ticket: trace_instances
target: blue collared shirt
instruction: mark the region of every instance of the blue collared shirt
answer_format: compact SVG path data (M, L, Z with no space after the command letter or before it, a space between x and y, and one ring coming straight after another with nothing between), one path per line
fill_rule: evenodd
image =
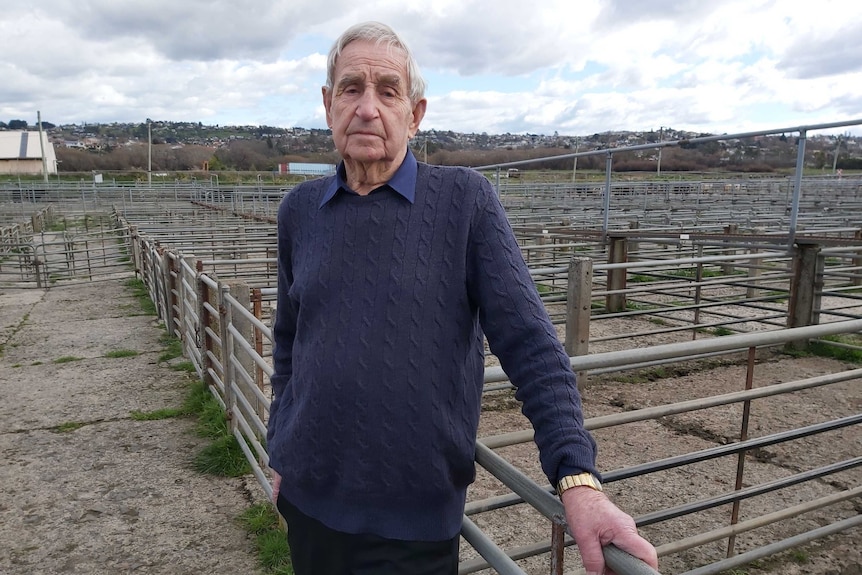
M409 147L401 165L389 181L380 188L388 187L407 199L410 203L414 203L417 177L417 161ZM346 184L346 173L343 160L338 166L335 177L325 191L320 203L321 208L335 196L339 190L354 194L356 193Z

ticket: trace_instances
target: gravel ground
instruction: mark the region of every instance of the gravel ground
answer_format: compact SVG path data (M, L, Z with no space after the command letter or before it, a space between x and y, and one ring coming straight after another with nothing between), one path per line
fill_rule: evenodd
M188 377L157 362L163 347L157 342L164 331L150 316L133 315L139 306L119 280L44 290L0 290L0 451L0 574L230 573L260 573L252 541L236 519L259 494L249 480L216 478L198 474L191 467L191 458L205 443L192 433L193 422L183 418L136 422L128 416L132 410L147 411L181 405L189 383ZM137 350L136 357L110 358L105 355L116 350ZM79 358L56 364L59 358ZM64 424L75 429L59 431Z

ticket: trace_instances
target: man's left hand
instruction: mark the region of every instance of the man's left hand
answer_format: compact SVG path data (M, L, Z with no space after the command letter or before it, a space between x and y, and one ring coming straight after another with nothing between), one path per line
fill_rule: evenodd
M587 575L617 575L611 570L606 571L602 547L612 544L642 560L653 568L658 569L657 555L654 547L639 535L634 520L611 502L605 494L586 486L577 486L567 490L561 495L570 532L578 545Z

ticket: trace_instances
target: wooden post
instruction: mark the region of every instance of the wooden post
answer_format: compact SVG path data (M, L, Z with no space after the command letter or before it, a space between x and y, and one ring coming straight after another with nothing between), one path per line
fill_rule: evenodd
M179 262L179 329L185 353L190 359L192 355L190 350L191 346L198 347L197 336L197 330L199 326L199 318L198 323L194 323L194 318L190 316L189 311L191 292L196 294L197 290L194 263L193 257L185 256Z
M167 278L168 320L171 326L169 333L178 338L182 338L182 326L180 321L181 313L180 307L181 297L181 268L178 264L178 259L170 252L166 253L167 261Z
M738 224L729 224L724 227L724 235L734 235L738 234ZM734 273L734 267L732 263L728 262L721 264L721 270L724 275L730 275ZM732 249L728 249L724 250L724 255L736 255L736 250Z
M854 269L852 273L853 274L852 281L852 285L857 286L862 285L862 271L859 269ZM854 268L862 268L862 250L856 252L852 259L852 264ZM862 229L854 231L854 239L858 241L862 240Z
M748 271L749 285L746 291L746 298L752 298L757 297L759 290L756 286L758 279L761 274L761 267L763 264L762 260L756 259L750 259L748 266ZM757 249L752 249L748 252L752 254L757 253Z
M219 328L221 343L220 357L222 366L223 401L231 432L236 429L237 424L233 414L236 402L232 385L235 378L232 359L233 343L233 338L228 328L232 322L232 311L225 298L231 289L229 285L219 282L218 305L220 320Z
M257 365L253 358L240 346L234 336L231 349L237 359L233 364L235 374L237 369L242 369L254 382ZM254 349L254 332L252 322L241 313L231 313L232 324L237 332L241 334L242 338ZM246 310L251 311L251 290L246 282L238 281L231 281L230 288L230 294ZM257 406L257 398L244 377L235 377L236 385L243 391L244 396L252 406Z
M627 239L624 237L610 237L608 260L609 264L624 263L627 261ZM622 268L608 270L607 275L607 291L624 290L626 287L626 282L627 270ZM617 293L606 295L606 307L609 312L617 312L625 310L626 306L626 297L624 293Z
M565 343L566 352L570 357L588 354L591 305L592 273L592 260L587 257L573 257L569 265ZM586 381L586 373L578 373L578 385L581 389Z
M173 287L172 261L171 254L166 250L160 250L160 261L161 281L163 285L162 301L164 311L163 318L167 332L171 336L175 336L175 326L173 320Z
M198 259L195 266L196 271L197 309L199 330L197 342L201 359L202 380L209 387L214 384L213 378L211 372L213 364L211 353L215 353L212 335L208 332L211 328L210 313L205 303L212 305L209 285L203 281L202 277L203 263Z
M630 262L636 260L636 256L632 256L633 253L637 253L640 248L640 242L636 240L629 238L627 252L628 252L627 256ZM639 220L633 220L629 222L629 229L634 230L639 230Z
M141 253L137 226L129 225L129 232L130 241L129 250L136 277L140 276L141 268Z
M821 248L818 244L796 241L792 268L791 287L787 323L787 328L801 327L813 325L815 317L814 309L819 297L819 292L822 285L822 277L818 277L818 261ZM807 346L807 340L798 340L793 342L788 342L787 346L792 349L801 350Z

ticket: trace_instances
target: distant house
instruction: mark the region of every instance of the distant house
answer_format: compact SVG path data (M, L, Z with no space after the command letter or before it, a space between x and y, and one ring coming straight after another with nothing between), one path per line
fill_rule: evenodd
M53 144L48 140L47 135L43 133L42 142L43 146L40 146L39 131L0 131L0 174L25 175L39 175L43 173L43 163L42 159L43 147L47 165L47 173L52 174L57 173L57 162Z

